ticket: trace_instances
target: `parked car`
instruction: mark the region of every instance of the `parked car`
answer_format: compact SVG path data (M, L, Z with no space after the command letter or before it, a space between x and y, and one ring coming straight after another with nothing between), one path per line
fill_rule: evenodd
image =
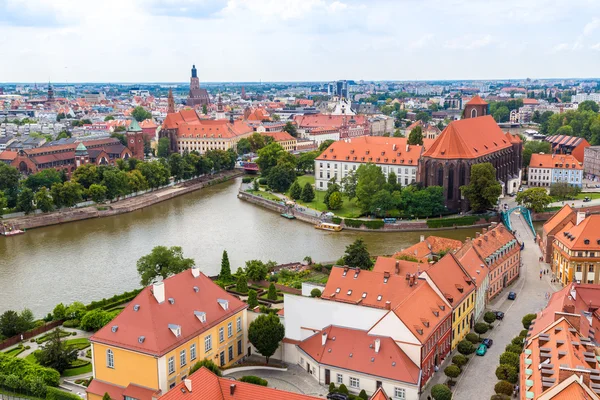
M589 197L585 197L583 200L583 202L590 202L591 200L591 198Z
M484 340L483 338L482 344L483 344L488 348L490 348L493 344L493 340L489 338L485 338Z
M329 393L326 398L330 400L348 400L349 398L349 396L345 394L341 393Z
M480 356L484 356L485 355L487 351L487 347L484 343L480 344L476 351L476 355Z
M496 316L496 319L499 320L503 320L504 316L504 312L498 311L493 311Z
M512 292L509 292L508 296L508 300L515 300L516 298L516 293L511 291Z

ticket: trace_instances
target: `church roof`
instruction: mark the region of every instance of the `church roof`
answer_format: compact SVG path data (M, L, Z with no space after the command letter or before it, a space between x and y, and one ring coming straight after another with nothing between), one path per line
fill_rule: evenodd
M78 151L87 151L87 149L85 145L84 146L83 142L79 142L79 143L76 148L75 150Z
M475 95L470 101L465 104L470 105L488 105L488 103L483 100L479 95Z
M135 118L133 118L127 130L129 132L141 132L142 130L140 126Z

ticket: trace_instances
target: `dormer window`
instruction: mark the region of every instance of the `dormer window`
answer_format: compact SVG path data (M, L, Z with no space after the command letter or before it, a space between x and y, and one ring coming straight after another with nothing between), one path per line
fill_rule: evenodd
M347 291L347 295L351 295L352 294L352 290L351 289Z
M177 337L181 336L181 327L180 325L172 324L168 324L168 327L175 336Z
M363 292L362 297L363 299L366 298L367 294L367 292Z
M201 323L205 323L206 321L206 313L204 312L198 311L194 311L194 314L198 319Z
M335 293L340 293L341 289L342 288L337 287L339 288L336 288Z
M377 301L381 301L382 299L382 295L378 295L377 297Z

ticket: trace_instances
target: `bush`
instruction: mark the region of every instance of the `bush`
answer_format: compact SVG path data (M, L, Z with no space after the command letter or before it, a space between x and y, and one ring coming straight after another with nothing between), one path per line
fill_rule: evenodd
M519 355L516 354L512 352L505 352L500 355L500 364L509 365L513 366L514 367L518 370L519 366Z
M347 388L344 384L341 384L339 387L338 392L344 394L349 394L349 392Z
M513 338L511 342L511 343L519 346L523 346L523 338L519 336Z
M269 285L267 296L267 299L274 301L276 301L278 297L277 294L276 288L273 282Z
M259 178L258 181L260 185L267 185L267 179L265 178Z
M537 315L535 314L527 314L522 318L522 322L523 326L525 329L529 329L533 320L536 319Z
M520 332L519 336L523 338L526 338L529 332L529 330L527 329L525 329L521 331Z
M511 343L506 346L505 351L517 354L521 354L522 350L522 346L513 344Z
M318 288L313 288L310 293L310 296L314 298L315 297L320 297L322 293Z
M63 391L52 387L48 387L47 389L46 400L80 400L82 399L78 396L74 394Z
M452 362L458 366L460 368L465 365L468 361L468 360L465 356L461 354L458 354L453 357L452 358Z
M446 385L442 384L437 384L432 387L431 392L432 395L435 400L451 400L452 398L452 393L450 389Z
M335 386L335 383L334 382L330 382L329 387L329 393L333 393L337 392L337 390Z
M384 227L384 222L381 220L372 220L368 221L364 220L358 220L345 218L344 221L345 225L350 227L359 228L364 225L367 229L380 229Z
M496 321L496 317L495 313L489 311L484 314L484 318L483 318L486 323L490 324Z
M429 228L437 228L459 226L463 226L472 225L481 218L477 216L465 216L463 217L451 218L437 219L433 219L427 220L427 224Z
M80 321L77 319L71 319L73 320L68 320L63 323L63 326L66 328L78 328L80 324Z
M358 396L358 398L365 400L368 400L369 399L368 395L367 395L365 390L363 390L365 389L361 390Z
M39 379L43 380L44 384L50 386L58 386L60 377L58 371L50 368L43 367L37 364L30 362L22 358L13 357L0 352L0 374L6 376L15 375L19 381L23 381Z
M477 334L473 333L468 333L465 338L465 339L474 344L478 344L479 342L479 337Z
M494 388L496 394L504 394L508 396L510 396L513 394L514 388L512 384L510 382L502 380L497 383L496 384Z
M474 327L475 332L480 335L484 334L488 331L489 327L489 326L487 323L481 322L480 323L476 323Z
M497 368L495 372L496 377L500 380L505 380L511 383L516 384L518 380L518 371L514 366L505 364L500 364Z
M458 343L458 351L465 356L473 353L475 350L473 343L467 340L463 340Z
M253 181L253 177L243 177L242 179L242 183L249 183Z
M203 359L203 360L196 362L191 368L189 373L190 375L202 367L205 367L216 375L220 377L222 376L222 373L218 366L211 360L209 359Z
M454 378L456 378L460 375L461 371L459 367L455 365L450 365L444 369L444 373L450 380L451 383Z
M511 397L504 394L496 394L491 396L490 400L511 400Z
M267 386L268 385L268 381L260 378L256 376L244 376L238 379L240 380L238 381L254 384L263 386Z

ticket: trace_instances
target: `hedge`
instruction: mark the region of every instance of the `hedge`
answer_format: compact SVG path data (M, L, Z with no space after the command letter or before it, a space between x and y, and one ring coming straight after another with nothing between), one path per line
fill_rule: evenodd
M113 296L107 299L103 299L98 301L93 301L85 307L89 311L98 308L108 309L132 300L134 298L140 293L142 289L136 289L130 292L125 292L121 294Z
M332 219L332 222L336 224L340 224L342 222L342 218L334 216Z
M268 381L260 378L256 376L244 376L239 379L239 381L254 384L263 386L267 386L268 385Z
M476 216L462 216L464 217L449 218L437 219L433 219L427 220L427 224L429 228L437 228L459 226L463 226L472 225L482 217Z
M243 177L242 179L242 183L249 183L253 181L253 177Z
M28 361L22 358L18 358L0 353L0 374L7 375L15 375L22 380L32 380L40 377L46 385L53 386L58 386L60 377L58 371L50 368L43 367L37 364Z
M381 220L364 220L348 219L344 219L344 221L345 225L350 227L359 228L364 225L366 228L371 229L380 229L384 227L384 222Z
M78 396L74 394L63 391L55 388L49 387L48 386L47 391L46 400L80 400L82 399Z

